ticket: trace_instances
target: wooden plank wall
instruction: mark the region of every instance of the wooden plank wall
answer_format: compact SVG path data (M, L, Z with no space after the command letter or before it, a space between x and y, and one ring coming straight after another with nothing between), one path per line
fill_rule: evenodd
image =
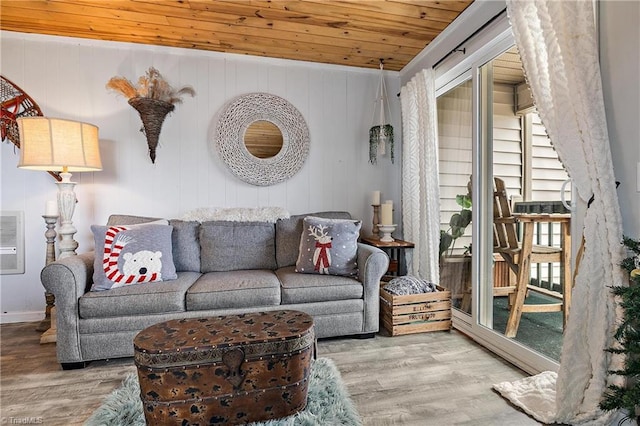
M204 207L241 207L280 206L295 214L325 210L345 210L363 221L363 231L371 232L371 192L381 190L384 198L394 200L396 222L401 224L400 199L401 134L399 100L395 95L390 98L396 136L396 162L392 165L388 157L379 158L376 166L368 164L368 135L380 71L191 50L3 32L1 33L2 74L20 86L38 102L45 115L87 121L99 126L103 172L74 174L78 202L74 218L81 253L94 246L89 225L105 223L109 214L119 213L176 218L193 209ZM217 114L226 102L239 95L261 90L283 97L295 106L306 119L311 137L309 156L301 171L288 181L270 187L256 187L240 181L228 171L215 152L212 139ZM26 274L0 276L2 308L2 321L36 315L44 310L43 290L39 282L39 273L46 259L43 215L46 201L55 199L57 190L54 180L46 173L16 169L18 157L11 144L2 144L0 152L1 203L2 210L25 210ZM111 77L118 75L136 80L153 65L175 86L192 85L197 94L194 98L187 97L164 122L155 166L149 159L139 116L123 98L106 90L105 85ZM399 92L398 73L389 72L386 83L390 95Z

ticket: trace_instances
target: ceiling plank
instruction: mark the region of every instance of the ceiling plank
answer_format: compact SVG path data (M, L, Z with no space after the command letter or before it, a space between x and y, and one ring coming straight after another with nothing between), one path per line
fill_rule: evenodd
M109 1L95 2L95 0L55 0L54 3L67 4L69 13L75 13L72 6L76 4L92 5L97 9L108 7L123 11L133 11L146 14L161 13L169 19L172 17L184 19L190 21L201 21L220 24L219 30L226 28L228 32L231 25L237 31L245 27L257 28L263 30L278 30L296 33L314 34L325 37L344 38L366 42L408 46L422 49L426 44L424 35L414 35L409 32L401 34L395 30L389 35L376 31L357 29L342 28L338 25L333 26L328 23L321 25L311 25L304 23L261 18L254 15L246 16L236 13L213 12L208 10L193 10L182 7L169 6L167 2L125 1ZM268 33L263 33L263 37L269 37ZM36 3L33 1L29 1L25 4ZM433 33L433 37L439 32L437 31ZM44 3L50 4L51 0Z
M417 34L432 35L441 32L449 23L436 20L427 21L384 13L365 11L350 8L348 9L330 2L323 2L321 9L317 3L294 1L280 1L274 2L254 1L239 2L235 0L219 0L214 3L203 0L190 0L192 7L204 10L216 10L220 12L243 14L258 14L266 18L280 20L295 20L312 23L312 20L322 21L321 25L325 22L338 22L343 28L347 26L355 28L372 30L378 28L386 32L393 31L399 31L404 32L408 29Z
M206 46L224 46L226 51L236 48L245 53L262 52L261 56L266 56L265 49L273 48L277 52L276 57L288 57L284 49L287 45L297 56L304 50L308 53L307 57L311 57L315 54L323 54L323 57L348 58L355 54L368 57L365 63L378 63L379 58L383 58L390 63L409 60L416 54L418 50L400 46L387 46L383 49L367 50L355 45L341 47L331 44L310 43L308 38L302 43L286 37L281 38L263 38L263 32L255 31L253 35L215 31L218 28L209 28L211 24L196 21L189 27L183 26L181 20L171 18L169 24L163 27L155 24L135 23L119 20L78 17L73 19L61 20L57 28L66 31L73 30L76 35L83 30L89 31L100 39L114 38L121 42L135 36L135 42L154 41L160 44L164 39L170 46L174 40L186 40L194 38L206 38ZM6 29L13 29L12 23L19 23L28 18L42 21L39 30L54 34L42 18L49 15L56 19L56 14L40 11L15 9L2 15ZM354 61L345 59L340 62L349 64ZM317 36L318 41L327 40ZM157 36L158 32L163 33L162 37Z
M372 0L367 1L355 0L340 0L331 2L335 4L340 4L352 9L371 10L402 16L419 18L424 19L441 19L451 21L469 5L473 1L451 1L445 0L441 1L437 0L413 1ZM324 3L324 0L305 0L305 1L317 3Z
M292 48L295 44L283 41L279 43L274 40L258 44L255 40L242 38L231 34L226 37L209 38L206 42L194 42L189 40L193 38L178 34L165 34L163 41L169 46L213 50L221 52L236 53L315 62L339 64L343 65L373 68L378 66L380 55L384 59L387 69L400 69L405 59L390 55L382 55L378 52L365 58L360 54L348 52L343 53L337 52L324 51L305 45L303 49L299 47L294 51L295 56L291 57ZM145 31L139 27L132 29L120 26L114 33L112 27L106 29L93 25L91 35L95 39L121 41L148 44L154 37L155 31ZM73 36L86 36L86 29L66 22L64 31ZM56 35L47 24L41 24L37 28L40 33ZM8 16L5 23L8 30L12 30L12 22L20 23L20 18L14 21ZM199 39L203 39L198 33L194 33ZM155 44L159 44L157 40Z
M473 0L388 0L384 1L320 0L217 0L1 0L0 5L0 29L14 31L180 47L365 67L377 69L380 57L384 59L388 70L400 70L443 30Z

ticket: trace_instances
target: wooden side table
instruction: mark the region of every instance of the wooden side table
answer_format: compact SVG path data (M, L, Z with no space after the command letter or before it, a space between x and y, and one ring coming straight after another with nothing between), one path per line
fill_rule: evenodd
M392 242L383 242L371 236L367 237L361 237L361 242L381 249L389 256L390 260L389 268L384 278L407 275L407 271L405 253L406 249L414 248L414 243L397 239Z

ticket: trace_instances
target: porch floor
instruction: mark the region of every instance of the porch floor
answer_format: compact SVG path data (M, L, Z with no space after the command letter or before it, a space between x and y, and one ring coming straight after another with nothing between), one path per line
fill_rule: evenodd
M520 322L515 340L552 359L559 361L563 336L563 327L562 312L549 312L547 313L523 313ZM493 316L493 327L496 332L504 333L509 312L507 304L509 298L505 297L494 297ZM529 292L529 296L525 300L525 304L553 303L558 301L547 296L533 292Z

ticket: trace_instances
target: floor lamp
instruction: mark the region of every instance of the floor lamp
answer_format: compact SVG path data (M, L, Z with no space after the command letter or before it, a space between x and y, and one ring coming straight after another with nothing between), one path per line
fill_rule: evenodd
M75 255L78 244L73 237L76 232L72 222L72 218L77 200L74 191L75 183L71 181L71 172L98 171L102 169L98 140L98 128L92 124L61 119L42 117L23 117L17 120L20 140L20 158L18 167L26 169L61 172L62 180L58 183L58 193L57 200L61 226L58 233L61 237L59 245L60 252L59 259ZM55 301L53 294L45 292L46 308L44 322L48 321L52 327L41 336L41 343L56 342L56 324L52 321L55 315L54 305ZM48 245L47 261L53 258L50 254L55 236L55 230L52 235L47 236ZM55 227L55 216L46 216L47 226Z
M74 190L76 183L71 181L71 172L77 172L98 171L102 169L98 140L98 127L87 123L61 119L44 117L26 117L17 119L19 129L20 141L20 153L19 168L48 171L60 171L62 179L58 184L58 194L57 199L61 225L58 233L62 238L59 244L60 259L70 256L75 255L78 244L73 237L77 231L73 225L72 218L77 200Z

